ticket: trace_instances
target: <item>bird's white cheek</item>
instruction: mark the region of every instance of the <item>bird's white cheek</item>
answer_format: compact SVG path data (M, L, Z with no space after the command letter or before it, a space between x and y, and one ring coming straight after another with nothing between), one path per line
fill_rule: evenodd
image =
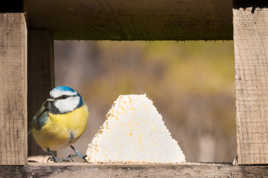
M75 109L79 104L79 102L80 98L77 96L73 97L71 97L64 99L60 99L56 101L55 100L55 105L58 109L59 111L63 113L65 112L69 112Z

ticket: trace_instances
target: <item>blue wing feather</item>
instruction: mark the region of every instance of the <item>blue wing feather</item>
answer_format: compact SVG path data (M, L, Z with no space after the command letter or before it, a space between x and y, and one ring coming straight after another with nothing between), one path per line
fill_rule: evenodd
M40 109L34 117L33 116L32 123L32 128L34 128L38 130L40 130L45 124L48 119L49 115L48 117L48 112L45 107L45 106L42 105Z

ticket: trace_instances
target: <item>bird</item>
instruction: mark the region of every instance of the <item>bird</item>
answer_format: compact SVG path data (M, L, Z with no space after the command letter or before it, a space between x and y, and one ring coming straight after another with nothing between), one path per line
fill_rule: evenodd
M75 90L68 86L58 86L50 90L48 98L42 103L40 108L37 113L33 116L31 124L31 132L35 141L36 141L39 146L51 156L50 158L55 162L67 161L71 158L77 156L81 158L86 161L85 156L78 151L73 145L86 130L89 114L87 105L85 104L81 95ZM61 160L57 158L53 151L57 151L61 149L66 147L70 147L74 152L75 154L68 155L67 157Z

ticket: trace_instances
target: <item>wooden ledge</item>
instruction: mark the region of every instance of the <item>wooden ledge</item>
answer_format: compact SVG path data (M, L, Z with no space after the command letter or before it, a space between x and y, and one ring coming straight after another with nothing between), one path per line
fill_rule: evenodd
M133 1L119 0L76 1L72 0L61 0L57 1L51 0L40 1L32 0L24 0L24 9L27 14L30 29L46 29L54 34L54 39L63 40L231 40L233 35L232 24L232 0L168 0L137 0Z
M173 164L122 164L118 163L114 164L98 164L76 163L51 163L47 164L33 163L29 163L28 165L22 166L0 166L0 177L13 177L24 178L28 177L55 178L60 178L73 177L84 178L88 177L93 178L112 178L117 177L140 178L162 178L185 177L220 178L242 178L263 177L268 174L268 166L234 166L229 163L195 163Z

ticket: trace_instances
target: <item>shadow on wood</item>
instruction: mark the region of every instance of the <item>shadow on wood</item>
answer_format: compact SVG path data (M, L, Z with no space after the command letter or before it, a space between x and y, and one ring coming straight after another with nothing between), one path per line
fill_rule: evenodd
M51 33L45 30L30 30L29 33L28 64L28 128L32 127L31 126L31 120L34 115L39 109L41 105L45 100L48 96L50 89L54 87L54 52L53 39ZM35 142L31 134L30 134L28 138L28 153L30 156L35 155L45 154L39 146Z
M0 13L7 12L22 12L24 11L23 6L24 1L22 0L10 0L6 1L3 1L5 2L1 4L0 9Z
M258 0L233 0L233 8L237 9L241 8L245 9L248 8L252 8L251 13L254 13L256 8L267 8L268 6L268 1Z
M149 0L146 1L142 0L131 1L119 0L78 1L68 0L60 0L56 1L50 0L43 1L29 0L24 1L24 8L28 18L30 28L46 29L54 33L54 39L72 40L232 40L232 0L227 0L223 1L219 0Z

